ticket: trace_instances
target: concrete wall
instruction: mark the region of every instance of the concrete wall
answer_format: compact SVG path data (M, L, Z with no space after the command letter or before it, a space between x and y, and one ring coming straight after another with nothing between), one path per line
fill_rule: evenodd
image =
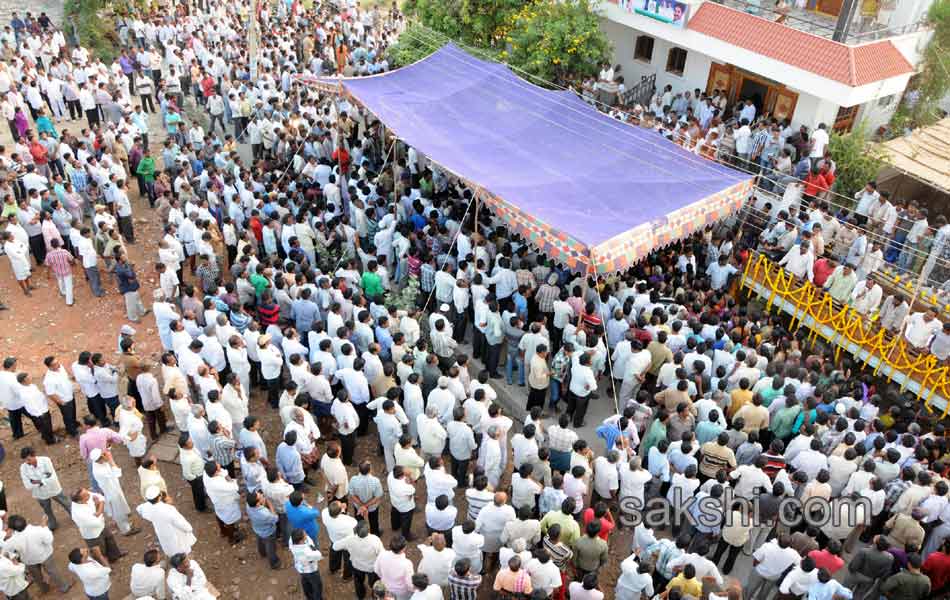
M648 62L634 58L637 37L646 34L609 20L602 20L601 26L614 44L614 64L621 64L627 87L635 85L641 77L656 74L657 89L662 90L668 83L676 91L699 88L704 91L708 79L711 62L710 57L695 51L687 50L686 68L681 76L665 71L669 50L675 46L668 41L654 37L652 61Z
M641 77L656 74L657 89L662 90L668 83L676 93L697 88L705 91L713 58L700 52L687 49L687 58L686 67L682 76L666 72L667 56L674 43L655 37L652 60L648 62L634 58L637 36L648 34L604 18L601 22L602 28L612 41L614 48L613 64L621 64L627 86L635 85ZM795 88L788 87L800 95L793 118L794 124L804 124L812 128L820 122L833 123L838 109L838 105Z

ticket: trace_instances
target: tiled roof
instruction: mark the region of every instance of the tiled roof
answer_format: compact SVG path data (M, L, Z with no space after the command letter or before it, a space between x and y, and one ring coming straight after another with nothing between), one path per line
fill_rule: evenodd
M859 86L914 72L913 67L891 41L879 41L856 46L850 46L712 2L704 2L686 24L689 29L832 80L851 86Z

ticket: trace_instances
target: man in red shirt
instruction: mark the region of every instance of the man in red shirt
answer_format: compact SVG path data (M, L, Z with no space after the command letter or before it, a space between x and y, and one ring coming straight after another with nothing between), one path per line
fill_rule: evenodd
M840 542L836 540L830 540L824 550L814 550L808 553L808 556L812 558L815 562L816 568L820 569L825 568L832 574L841 569L844 565L844 561L840 556L842 548Z
M940 550L930 554L924 562L921 568L922 573L930 578L932 596L936 597L950 588L950 541L946 541Z
M36 137L32 137L30 145L30 153L32 157L38 173L46 177L49 177L48 161L48 150Z
M813 167L803 181L805 185L803 193L806 202L810 203L820 193L829 189L828 183L817 167Z
M825 257L821 257L813 264L813 281L816 286L823 287L825 282L835 269L837 265L832 261Z
M601 500L595 504L592 508L588 508L583 511L582 516L583 527L586 529L587 525L596 518L600 520L600 529L598 536L605 541L609 541L608 539L610 534L615 527L615 522L607 504Z
M348 152L341 144L332 154L332 160L340 165L340 172L341 178L345 180L348 176L351 160Z

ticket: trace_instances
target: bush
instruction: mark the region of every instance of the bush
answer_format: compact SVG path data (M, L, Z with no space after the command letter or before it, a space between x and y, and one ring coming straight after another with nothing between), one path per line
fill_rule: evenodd
M412 24L400 35L396 43L390 46L387 51L387 57L391 68L403 67L412 64L433 53L443 42L430 41L433 32L418 24Z
M510 45L507 62L542 79L562 84L574 80L596 75L601 65L610 61L611 49L609 41L599 26L599 18L588 0L576 0L569 2L546 0L526 7L515 16L507 38Z
M119 53L119 43L113 16L113 3L106 0L67 0L64 5L65 20L73 27L78 43L86 48L95 56L101 58L105 64L110 64Z
M834 190L844 196L852 197L865 186L867 182L875 179L884 163L884 153L880 146L870 141L867 123L862 121L850 132L842 134L836 133L832 134L829 141L829 149L832 157L836 164Z
M590 0L496 0L489 2L474 0L407 0L403 9L422 25L408 28L391 54L391 62L400 67L427 55L449 40L475 47L466 49L480 58L503 61L515 69L544 80L563 85L573 80L595 74L600 65L610 60L611 50L608 39L599 27L599 18Z

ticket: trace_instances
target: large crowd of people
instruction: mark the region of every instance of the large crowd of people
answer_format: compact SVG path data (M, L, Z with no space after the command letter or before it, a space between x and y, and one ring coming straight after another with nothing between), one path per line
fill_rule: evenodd
M187 487L196 512L217 524L223 547L251 536L269 569L297 572L303 597L322 599L325 576L351 579L355 598L472 600L477 597L589 600L699 599L924 600L950 589L950 444L943 425L919 410L902 390L820 345L736 291L743 262L759 251L941 361L950 355L950 324L883 291L873 276L886 258L879 234L910 224L893 261L910 269L904 251L927 232L927 214L908 202L899 212L869 183L853 212L844 215L816 193L753 202L748 219L727 221L656 253L627 273L590 280L553 263L475 204L473 191L394 138L359 104L307 88L298 75L371 74L387 71L386 50L404 25L397 9L361 9L357 3L268 3L210 1L119 20L122 51L110 66L81 47L70 48L49 20L15 17L0 66L0 104L16 142L0 151L3 247L23 294L33 293L32 272L47 269L69 306L78 264L93 296L121 294L130 323L154 318L163 351L158 362L137 352L143 334L124 324L116 346L45 358L42 366L20 364L9 348L0 370L0 394L15 440L24 439L26 416L48 446L58 443L50 408L55 407L87 470L88 485L64 491L54 462L30 439L18 451L22 484L46 514L40 523L6 512L0 566L0 591L16 600L71 587L70 572L91 600L127 595L112 588L113 569L129 569L132 599L201 600L218 596L205 556L195 556L196 530L170 499ZM144 302L127 246L144 242L133 226L135 209L161 219L162 237L149 251L159 285ZM166 480L149 446L171 431L178 439L181 478ZM86 544L69 550L66 571L54 555L54 532L65 525L66 513ZM142 525L159 543L129 566L120 537L140 534ZM666 499L666 519L638 522L639 508ZM259 432L266 421L278 424L282 435L269 446ZM255 21L260 38L253 62L247 33ZM610 403L609 418L588 419L589 408ZM820 172L824 151L806 152ZM411 544L422 556L417 563L405 555ZM736 149L748 163L762 156Z

